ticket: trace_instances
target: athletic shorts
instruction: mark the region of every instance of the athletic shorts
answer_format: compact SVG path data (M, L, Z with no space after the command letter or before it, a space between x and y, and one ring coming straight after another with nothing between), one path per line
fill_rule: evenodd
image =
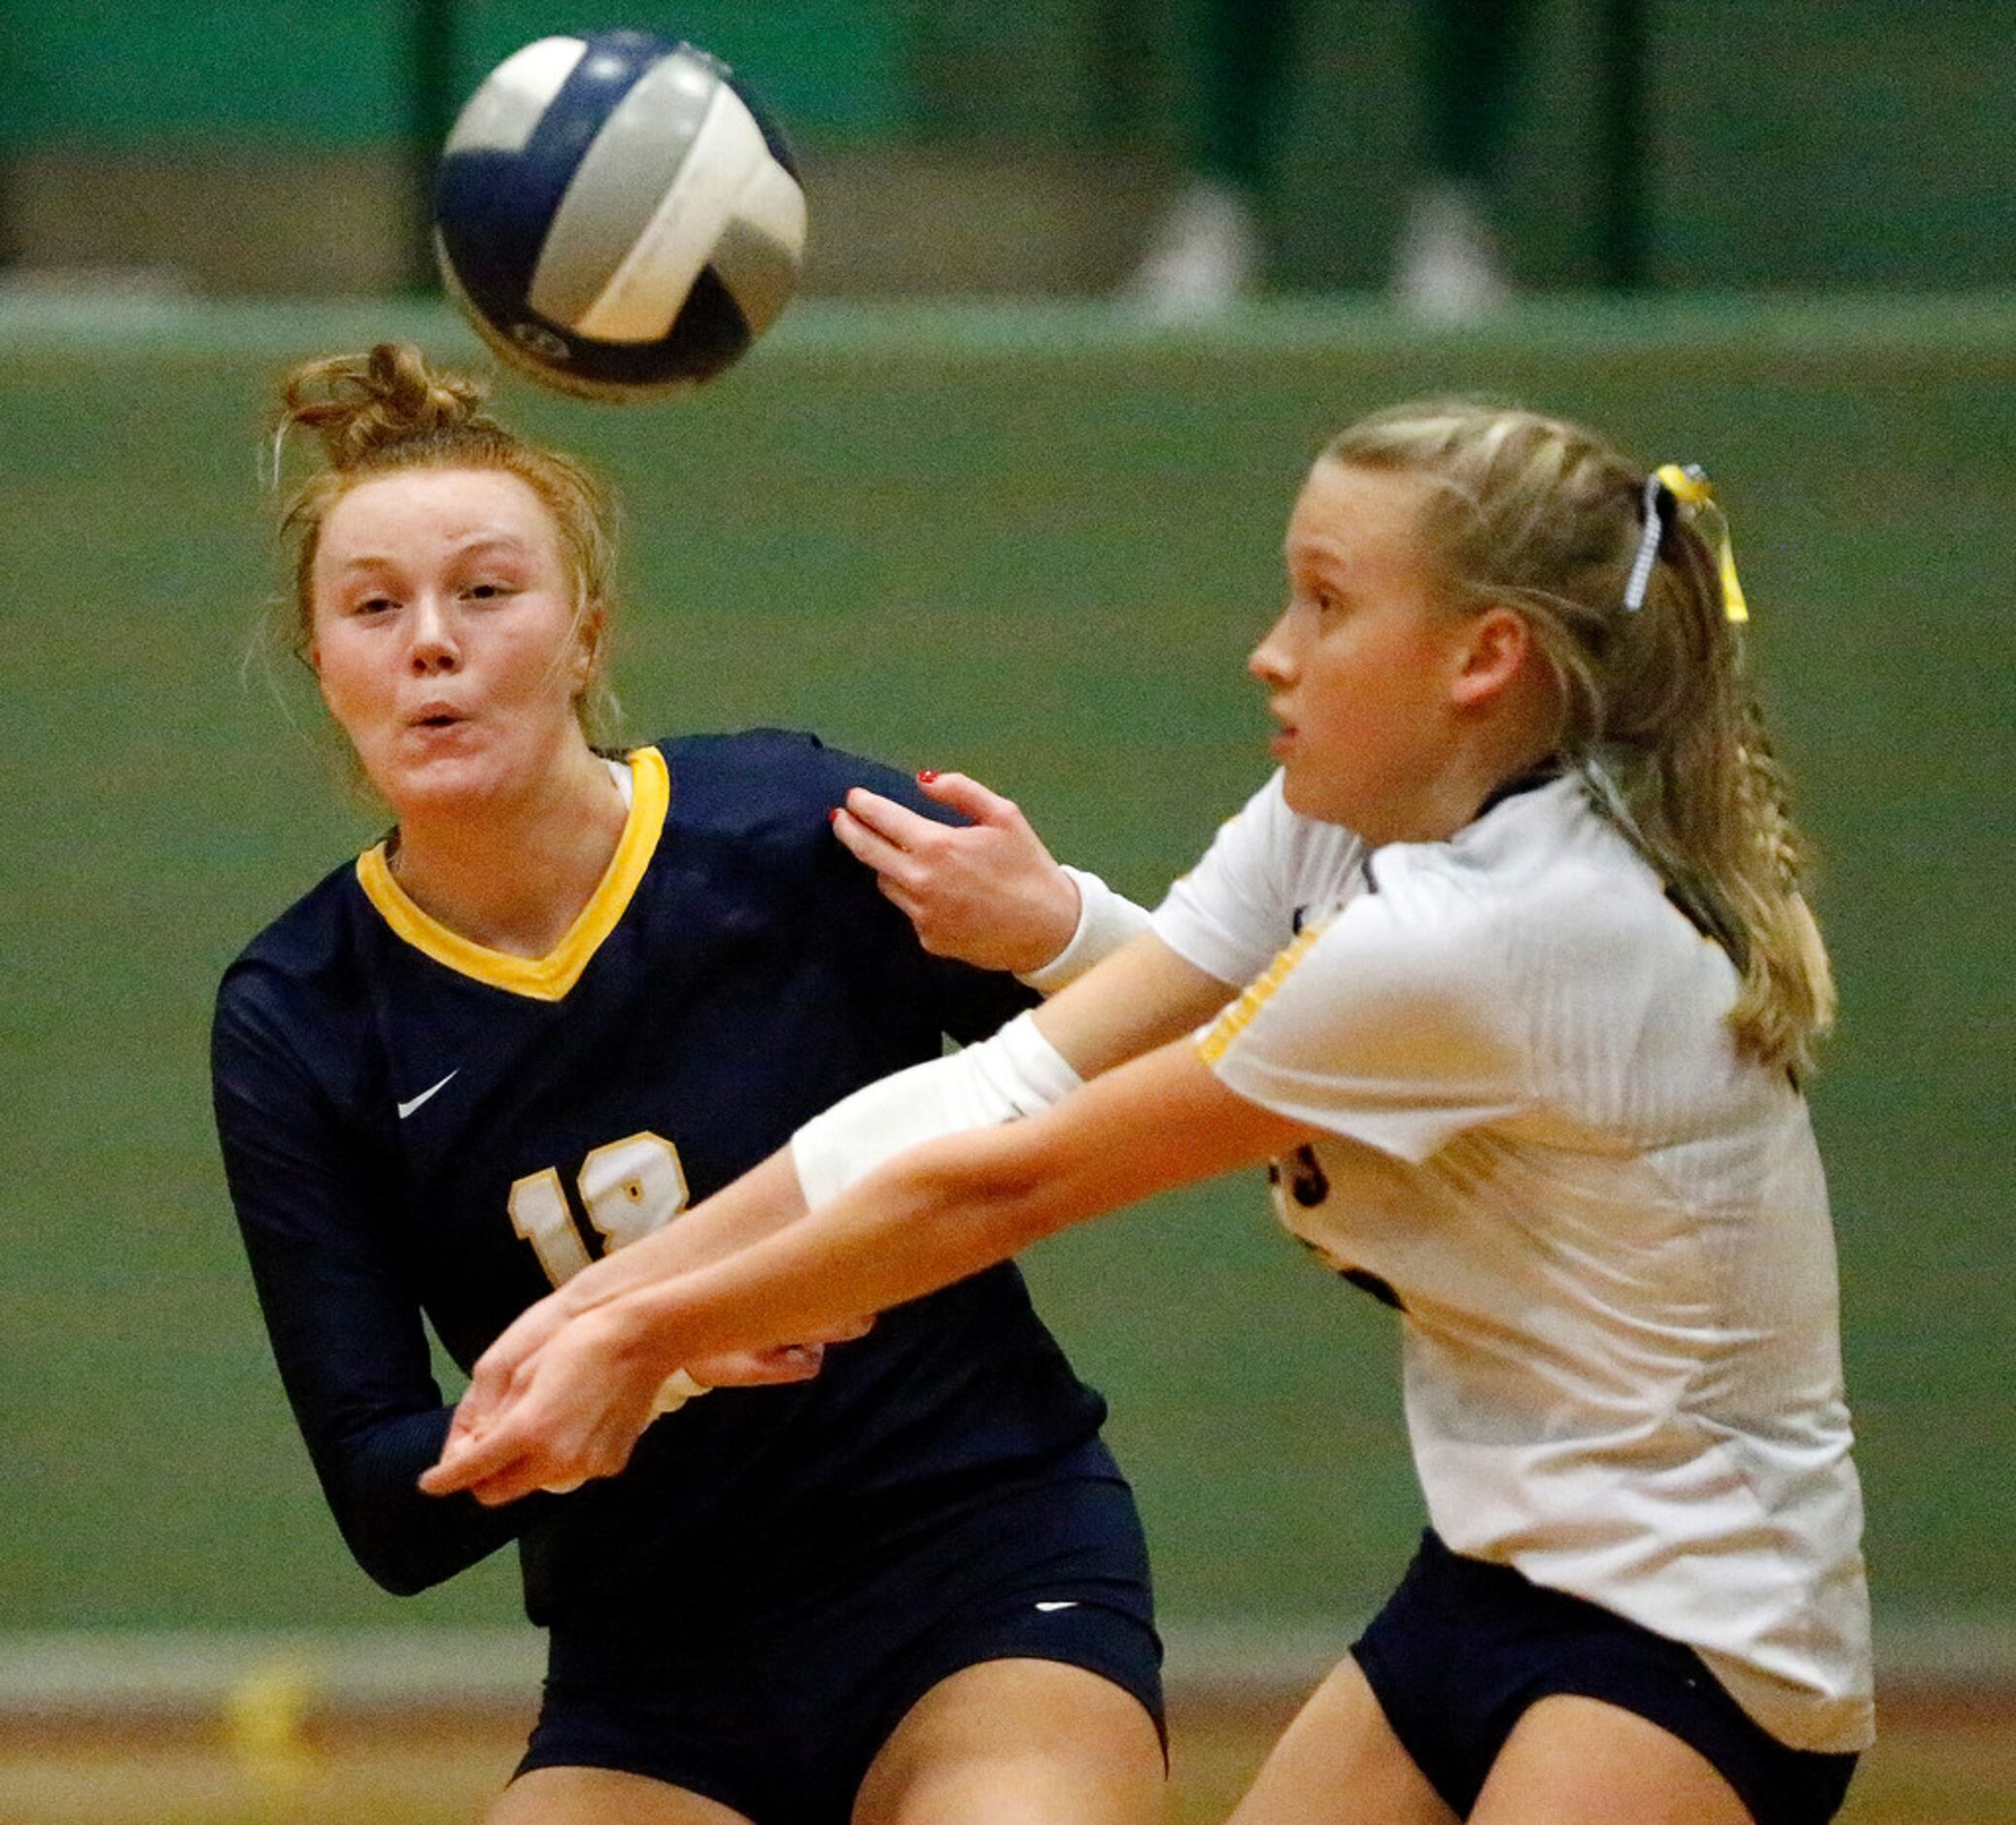
M923 1694L958 1670L998 1659L1030 1658L1084 1668L1136 1697L1167 1739L1145 1547L1130 1489L1096 1440L1044 1470L878 1527L872 1540L852 1543L844 1567L796 1581L772 1602L700 1630L668 1624L664 1640L615 1639L554 1629L542 1707L518 1773L553 1765L632 1772L706 1796L764 1825L846 1825L857 1790L879 1748Z
M1839 1810L1857 1756L1800 1751L1783 1744L1748 1715L1692 1650L1579 1598L1537 1587L1517 1570L1454 1554L1430 1530L1400 1587L1351 1649L1397 1738L1442 1798L1459 1816L1468 1817L1498 1753L1525 1709L1550 1695L1575 1695L1598 1700L1644 1717L1693 1747L1719 1771L1761 1825L1822 1825Z

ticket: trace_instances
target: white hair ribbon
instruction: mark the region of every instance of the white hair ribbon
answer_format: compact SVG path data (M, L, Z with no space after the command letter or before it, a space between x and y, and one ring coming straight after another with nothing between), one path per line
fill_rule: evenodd
M1700 465L1663 465L1647 477L1644 489L1644 528L1623 594L1623 608L1632 613L1642 608L1664 529L1663 497L1669 497L1691 516L1703 510L1712 512L1717 524L1718 567L1726 619L1733 624L1749 621L1747 603L1736 572L1727 519L1716 499L1712 485Z

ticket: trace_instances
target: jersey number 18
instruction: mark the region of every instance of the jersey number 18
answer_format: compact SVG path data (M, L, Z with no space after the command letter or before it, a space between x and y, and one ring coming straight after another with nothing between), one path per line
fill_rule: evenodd
M575 1178L580 1199L606 1254L656 1231L688 1203L688 1185L676 1147L654 1132L642 1131L597 1148L586 1155ZM548 1168L514 1182L507 1205L515 1231L530 1243L551 1284L557 1287L591 1264L588 1251L569 1206L558 1169Z

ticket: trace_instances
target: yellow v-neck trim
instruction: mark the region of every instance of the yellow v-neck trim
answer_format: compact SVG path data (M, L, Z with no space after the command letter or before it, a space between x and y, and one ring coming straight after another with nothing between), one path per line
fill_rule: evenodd
M518 956L474 943L435 920L408 896L391 873L383 842L362 854L356 865L357 878L372 904L399 938L448 968L502 990L553 1002L565 997L626 911L660 843L669 803L669 777L662 753L647 745L627 755L632 781L632 801L619 844L599 882L572 925L548 954L534 958Z

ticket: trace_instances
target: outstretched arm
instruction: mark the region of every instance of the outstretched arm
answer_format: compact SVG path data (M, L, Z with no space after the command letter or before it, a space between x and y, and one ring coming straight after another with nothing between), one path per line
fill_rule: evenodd
M789 1339L921 1295L1008 1257L1034 1240L1160 1191L1288 1151L1311 1131L1226 1091L1185 1039L1122 1067L1025 1121L931 1142L873 1173L822 1210L708 1267L632 1291L577 1320L522 1368L495 1422L480 1433L459 1435L422 1485L435 1494L467 1488L485 1502L507 1501L552 1482L619 1470L650 1415L651 1395L669 1368L695 1355Z
M521 1315L485 1353L457 1410L449 1444L458 1445L492 1425L523 1371L570 1321L624 1294L724 1257L799 1221L808 1210L803 1172L815 1169L821 1191L842 1188L886 1158L926 1139L1015 1115L989 1085L974 1082L984 1055L971 1049L869 1085L801 1130L793 1149L787 1148L660 1230L595 1263ZM1063 1060L1063 1077L1093 1075L1186 1033L1220 1009L1230 992L1227 985L1183 960L1151 933L1143 935L1029 1016ZM859 1314L846 1326L817 1334L824 1340L841 1339L861 1329ZM1050 1089L1024 1085L1024 1096L1046 1097ZM696 1360L686 1364L706 1382L707 1365Z

